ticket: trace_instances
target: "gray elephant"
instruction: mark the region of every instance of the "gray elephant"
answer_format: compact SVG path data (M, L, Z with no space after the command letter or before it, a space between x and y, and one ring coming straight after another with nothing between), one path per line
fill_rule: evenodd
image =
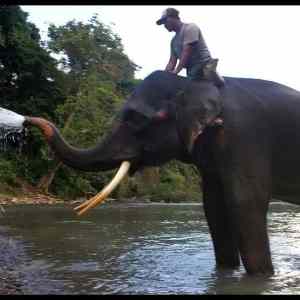
M300 136L300 92L280 84L265 80L225 77L225 86L219 87L211 80L193 82L183 77L163 71L155 71L143 80L136 88L124 105L110 133L92 149L77 149L67 144L53 124L45 119L33 117L26 117L26 124L37 126L42 130L50 146L62 162L73 168L88 171L115 169L122 165L116 177L121 177L129 170L130 175L145 166L157 166L173 159L196 165L201 173L203 181L203 201L205 213L213 242L217 267L234 268L240 265L240 258L248 274L274 274L267 230L267 212L270 199L275 196L284 201L300 204ZM82 213L102 201L117 184L119 180L115 178L100 194L76 208ZM223 119L223 125L214 125L216 118Z

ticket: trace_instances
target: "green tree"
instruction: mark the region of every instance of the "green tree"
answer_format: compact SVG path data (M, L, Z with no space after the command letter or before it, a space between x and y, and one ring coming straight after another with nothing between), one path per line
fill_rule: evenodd
M138 68L124 52L121 39L107 26L98 20L97 15L93 16L87 23L71 21L62 26L51 25L48 32L49 42L40 41L39 31L34 24L27 21L27 13L23 12L19 6L0 6L0 105L24 115L34 115L43 116L55 122L69 142L75 146L88 147L95 144L108 130L115 114L124 100L140 81L134 78L134 73ZM20 183L20 177L46 191L51 187L51 192L66 198L73 198L94 194L110 180L112 172L80 172L64 166L58 161L51 159L51 154L39 130L31 129L23 155L15 155L11 153L5 153L0 155L0 167L1 190L6 189L2 185L15 186ZM199 198L198 175L193 168L178 162L173 161L160 168L148 168L136 176L127 179L127 182L113 193L119 197L148 196L153 200L183 201ZM57 60L50 56L52 51L61 57Z
M53 118L55 117L54 113L56 106L64 101L63 85L62 85L64 74L57 69L57 62L51 57L49 52L42 47L39 32L35 25L27 21L28 14L21 10L20 6L10 6L0 5L0 97L1 105L9 109L14 110L21 114L42 115Z
M49 38L48 46L54 53L62 55L59 62L67 75L67 86L68 94L67 101L57 109L61 128L64 135L72 144L82 147L87 147L95 143L108 129L112 118L121 104L121 97L126 97L135 84L134 71L138 68L125 54L120 38L107 26L100 22L95 15L86 23L71 21L62 26L50 25L48 33ZM46 192L54 179L55 184L52 189L65 195L69 193L73 198L76 191L80 193L84 190L93 190L90 182L100 182L107 176L92 174L92 175L74 171L61 166L60 162L55 161L41 179L38 186ZM64 188L60 183L68 181L70 177L72 190ZM60 175L55 181L56 172Z
M50 52L43 47L38 28L34 24L27 21L28 14L22 10L19 6L13 5L0 5L0 106L17 112L24 115L33 115L42 116L55 120L55 110L58 104L63 103L65 98L63 86L65 74L58 70L56 60L50 56ZM23 177L32 182L38 176L48 161L40 159L44 143L41 135L34 133L29 136L27 147L24 148L24 156L20 159L12 155L1 154L2 159L12 166L15 171L15 175ZM17 167L15 165L15 160L19 161Z
M97 74L98 80L114 82L116 84L121 81L134 79L134 73L138 66L130 60L124 52L120 37L112 31L112 29L98 20L98 15L96 14L86 23L80 22L73 20L68 22L62 26L50 25L48 33L49 39L48 46L54 53L63 55L59 62L64 70L69 72L69 77L76 86L79 81L87 77L91 73Z

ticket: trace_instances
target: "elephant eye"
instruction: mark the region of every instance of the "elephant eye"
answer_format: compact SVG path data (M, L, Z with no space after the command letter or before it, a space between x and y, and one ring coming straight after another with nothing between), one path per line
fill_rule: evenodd
M162 121L168 119L169 116L167 111L162 109L163 110L159 110L153 117L154 120L158 121Z
M130 128L136 132L140 131L143 129L150 123L150 119L134 110L127 110L125 114L123 116L123 122L125 122Z

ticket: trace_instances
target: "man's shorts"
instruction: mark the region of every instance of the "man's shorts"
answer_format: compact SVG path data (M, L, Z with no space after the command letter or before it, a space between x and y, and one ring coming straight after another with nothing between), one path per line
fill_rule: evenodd
M204 78L203 67L206 65L207 61L197 64L194 65L186 70L187 74L187 78L191 80L200 80Z

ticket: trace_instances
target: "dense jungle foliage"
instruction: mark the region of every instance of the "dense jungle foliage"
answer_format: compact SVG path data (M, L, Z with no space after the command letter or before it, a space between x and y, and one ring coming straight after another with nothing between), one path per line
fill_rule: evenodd
M61 131L64 137L73 145L83 147L94 145L98 139L102 137L110 126L120 106L140 80L135 79L135 72L139 67L125 54L120 37L108 26L102 23L97 15L92 16L87 23L71 20L62 26L49 25L47 41L42 41L37 27L27 20L28 14L18 6L10 6L0 5L0 106L23 115L41 116L53 121ZM25 187L52 194L67 200L93 195L109 182L115 171L85 173L68 168L54 158L38 129L32 129L27 133L26 142L20 151L0 152L0 194L12 194L26 191ZM195 168L176 161L173 161L163 167L146 169L129 178L113 193L112 198L147 197L154 201L192 201L200 199L199 176Z

